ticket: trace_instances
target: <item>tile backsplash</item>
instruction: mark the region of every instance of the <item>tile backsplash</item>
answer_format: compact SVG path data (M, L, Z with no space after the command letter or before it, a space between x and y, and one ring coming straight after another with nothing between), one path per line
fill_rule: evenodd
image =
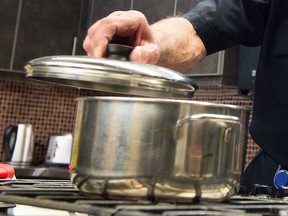
M105 95L105 93L97 92L86 90L80 90L67 87L50 85L26 80L0 80L0 107L1 111L0 120L0 138L1 136L0 147L3 143L3 134L6 127L22 123L31 124L33 125L33 130L35 138L35 161L40 161L44 159L43 157L46 151L50 135L62 133L72 133L73 131L74 120L76 112L76 98L83 96L101 95ZM1 161L5 160L5 156L2 147L1 150Z

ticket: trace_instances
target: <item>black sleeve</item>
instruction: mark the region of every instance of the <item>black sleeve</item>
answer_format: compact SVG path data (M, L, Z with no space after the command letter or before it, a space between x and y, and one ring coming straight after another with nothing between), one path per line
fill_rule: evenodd
M190 21L206 46L207 52L209 54L228 48L236 44L240 44L248 46L259 46L261 43L266 23L269 14L270 2L271 0L201 0L191 11L183 16Z

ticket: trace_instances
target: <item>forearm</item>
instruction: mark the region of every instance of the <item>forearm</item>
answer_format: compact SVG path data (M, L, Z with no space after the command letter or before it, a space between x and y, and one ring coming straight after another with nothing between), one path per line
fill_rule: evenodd
M152 25L151 27L159 46L159 58L156 65L164 66L175 70L181 72L183 72L197 65L206 55L206 50L204 45L202 41L194 29L191 23L187 20L183 18L179 17L175 17L162 20Z

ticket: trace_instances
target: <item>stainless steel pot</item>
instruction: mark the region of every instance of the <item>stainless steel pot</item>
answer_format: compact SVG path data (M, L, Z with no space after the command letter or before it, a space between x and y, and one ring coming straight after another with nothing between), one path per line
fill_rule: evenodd
M88 97L77 99L78 105L74 135L71 165L71 180L80 191L87 194L98 194L104 196L116 198L149 199L179 201L191 201L199 199L220 201L226 199L236 192L239 178L243 169L247 131L248 110L240 107L185 100L117 97Z

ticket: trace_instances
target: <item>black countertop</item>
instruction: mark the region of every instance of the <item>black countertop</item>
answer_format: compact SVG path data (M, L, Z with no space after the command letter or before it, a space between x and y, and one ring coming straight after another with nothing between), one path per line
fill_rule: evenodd
M35 166L31 165L32 166L18 166L20 167L14 166L15 173L15 177L18 179L24 178L32 178L51 179L70 179L69 170L67 165L67 167L57 166L51 166L39 165Z

